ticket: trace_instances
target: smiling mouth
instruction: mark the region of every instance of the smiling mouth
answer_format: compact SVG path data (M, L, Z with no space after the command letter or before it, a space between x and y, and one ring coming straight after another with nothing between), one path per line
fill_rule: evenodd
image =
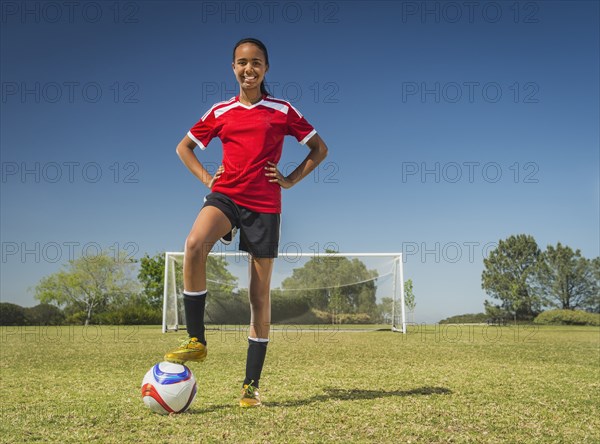
M246 81L252 81L256 80L256 76L243 76L243 79Z

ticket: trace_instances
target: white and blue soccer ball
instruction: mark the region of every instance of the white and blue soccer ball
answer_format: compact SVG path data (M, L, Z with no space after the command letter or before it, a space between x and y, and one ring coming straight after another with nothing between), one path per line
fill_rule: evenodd
M151 410L160 414L181 413L186 411L190 406L196 396L197 386L194 376L188 366L167 362L162 362L153 366L146 374L143 379L141 388L143 403Z

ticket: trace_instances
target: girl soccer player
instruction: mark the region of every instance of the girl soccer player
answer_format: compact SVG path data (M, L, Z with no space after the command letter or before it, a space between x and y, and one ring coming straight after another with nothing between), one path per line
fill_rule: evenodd
M251 314L245 377L239 406L250 407L261 405L258 388L269 339L270 325L270 281L279 241L281 204L281 188L290 189L311 172L327 155L327 146L309 123L290 103L270 96L264 84L264 78L269 68L268 52L264 44L255 38L245 38L234 46L232 68L240 87L238 96L216 104L193 126L177 147L177 154L188 169L210 190L185 242L183 278L184 282L183 299L189 337L176 349L165 355L165 360L180 363L204 360L207 354L204 321L205 302L207 297L206 265L209 252L219 239L231 242L235 228L240 230L240 250L248 252L250 273L249 294ZM288 176L283 176L277 166L282 153L283 141L285 135L292 135L302 144L307 145L310 150L303 162ZM219 137L223 146L223 163L212 176L203 166L194 153L195 146L205 149L213 137Z

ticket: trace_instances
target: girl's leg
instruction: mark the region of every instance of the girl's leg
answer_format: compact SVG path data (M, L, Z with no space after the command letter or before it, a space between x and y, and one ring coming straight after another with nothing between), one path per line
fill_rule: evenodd
M200 212L186 240L185 246L183 274L184 280L183 300L186 317L186 326L189 337L197 339L201 344L206 345L204 318L207 293L206 278L206 264L208 255L216 241L231 230L231 224L229 220L221 210L213 206L204 206ZM205 355L205 350L200 346L201 351L202 359Z
M231 230L231 224L229 220L221 210L213 206L204 206L200 212L186 240L184 256L184 287L183 298L186 321L186 326L189 337L181 346L165 354L164 359L171 362L182 363L189 361L203 361L207 354L204 321L204 316L207 292L206 291L206 264L209 253L216 241Z
M270 291L270 284L274 261L272 258L256 258L250 257L250 285L249 292L251 315L249 337L254 338L269 339L271 316Z
M183 274L184 284L184 290L191 292L200 292L206 290L206 263L208 255L215 243L232 229L231 223L226 215L219 209L213 206L203 207L194 223L185 243Z
M258 389L259 382L265 358L269 337L271 317L270 290L270 282L274 263L274 259L270 258L256 258L250 257L250 275L249 296L250 300L251 316L249 336L249 343L246 366L246 376L243 384L251 384Z

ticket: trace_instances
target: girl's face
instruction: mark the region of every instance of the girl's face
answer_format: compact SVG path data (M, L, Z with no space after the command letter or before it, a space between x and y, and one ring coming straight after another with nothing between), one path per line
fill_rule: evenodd
M236 78L242 89L248 92L255 89L260 90L260 86L268 69L265 59L264 53L255 45L251 43L244 43L236 48L234 60L232 65Z

